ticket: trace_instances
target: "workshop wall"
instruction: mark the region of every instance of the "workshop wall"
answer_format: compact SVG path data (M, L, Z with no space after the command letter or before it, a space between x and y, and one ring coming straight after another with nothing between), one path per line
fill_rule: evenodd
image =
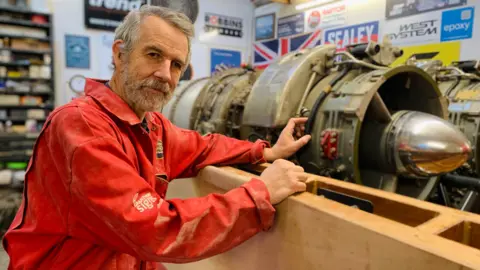
M37 10L53 12L55 43L55 55L56 105L62 105L70 101L76 94L69 89L68 82L74 75L82 75L88 77L106 79L110 78L112 72L111 65L111 46L114 36L114 32L87 28L84 21L84 0L32 0L31 6ZM192 59L193 79L211 75L212 66L217 62L229 63L234 66L249 62L252 52L252 26L254 7L249 0L198 0L199 6L199 11L195 26L195 38L192 42ZM69 40L77 43L81 41L89 46L84 53L89 59L76 67L68 66L66 57L68 44L66 44L67 35ZM207 31L212 28L212 23L221 28L220 21L233 21L239 29L222 35L215 35ZM208 15L209 23L204 22Z
M337 50L343 50L345 45L356 43L360 40L365 42L371 40L382 42L385 35L389 37L394 45L402 47L405 51L404 56L397 60L394 65L402 63L414 54L425 57L431 55L447 64L452 61L474 59L480 59L480 52L475 45L480 43L480 27L474 25L475 14L480 6L480 1L470 0L449 1L458 5L440 9L432 9L432 5L437 5L446 1L425 1L416 8L424 12L412 11L408 14L400 12L402 6L411 1L403 0L344 0L325 5L309 7L298 11L294 5L270 4L255 9L254 49L254 66L264 68L277 58L289 52L321 44L337 43ZM274 28L270 27L273 18Z

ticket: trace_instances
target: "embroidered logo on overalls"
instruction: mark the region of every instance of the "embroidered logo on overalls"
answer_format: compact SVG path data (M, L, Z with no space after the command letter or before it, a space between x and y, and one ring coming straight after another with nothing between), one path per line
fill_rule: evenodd
M163 156L163 146L162 141L158 140L160 141L157 141L156 152L156 156L158 159L163 158L164 154Z
M133 198L133 204L136 209L140 212L144 212L145 210L152 209L154 206L155 201L156 203L157 198L153 197L151 193L147 193L143 195L139 198L139 193L136 193Z

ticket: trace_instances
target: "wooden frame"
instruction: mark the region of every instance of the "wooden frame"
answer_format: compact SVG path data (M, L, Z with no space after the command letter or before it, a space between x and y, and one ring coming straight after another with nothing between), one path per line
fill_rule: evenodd
M309 175L308 191L288 198L276 206L277 211L275 224L271 230L257 235L232 250L208 259L189 264L167 265L168 269L195 269L199 270L248 269L276 270L289 269L453 269L480 269L480 216L391 193L315 175ZM231 167L206 167L196 178L177 180L172 183L167 196L185 198L205 195L214 192L222 193L239 186L257 175ZM373 214L312 194L317 187L322 187L370 200L375 205ZM268 165L262 165L253 169L259 173Z

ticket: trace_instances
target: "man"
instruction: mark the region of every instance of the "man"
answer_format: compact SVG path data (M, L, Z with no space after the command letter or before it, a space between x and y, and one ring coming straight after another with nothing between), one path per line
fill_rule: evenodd
M230 249L272 225L275 210L272 206L293 193L305 190L303 169L285 160L276 161L259 177L223 195L212 194L202 198L164 200L167 186L172 179L193 176L202 168L211 164L257 163L288 157L309 141L308 135L294 141L293 133L296 123L303 123L305 119L292 119L273 148L267 148L265 142L259 141L252 143L215 135L201 136L197 133L176 127L156 111L169 99L190 57L190 39L194 28L185 16L164 8L144 6L138 11L131 12L116 31L116 39L112 47L115 70L111 80L107 82L88 80L85 89L85 96L55 110L50 116L34 148L34 152L26 173L24 200L3 242L11 260L10 269L157 269L159 262L185 263L206 258Z

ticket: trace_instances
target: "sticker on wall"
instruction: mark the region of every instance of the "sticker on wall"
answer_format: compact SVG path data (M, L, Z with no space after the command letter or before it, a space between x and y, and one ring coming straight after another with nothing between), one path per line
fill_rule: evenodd
M87 28L101 29L104 30L114 31L117 26L121 23L123 19L130 11L134 10L138 10L142 5L146 3L145 0L111 0L107 1L101 0L84 0L84 21Z
M212 49L211 52L211 74L215 73L215 71L220 70L226 69L227 68L240 67L241 63L241 53L242 52L238 51L219 49Z
M258 41L258 40L271 39L275 38L275 13L270 13L272 14L263 15L255 18L255 40Z
M472 38L472 36L474 25L474 15L475 11L473 7L461 8L463 9L450 10L442 12L442 23L441 40L442 42L447 41L466 39Z
M325 31L325 44L335 44L338 51L345 51L346 46L356 44L363 43L367 43L371 41L378 41L379 25L379 21L377 21L349 26L341 28L332 29Z
M70 35L66 34L65 37L66 66L68 68L73 68L90 69L90 47L89 36L84 36Z
M334 4L326 6L322 6L314 9L307 10L305 13L305 24L306 32L310 32L314 31L318 29L324 29L342 25L346 23L347 6L344 2L339 4Z
M389 19L399 18L423 13L438 10L456 7L468 4L467 3L467 0L424 0L420 1L416 0L386 0L386 18Z
M305 24L304 17L304 13L301 13L281 18L279 18L278 23L278 37L280 38L294 35L304 33L304 22Z
M240 18L232 17L223 15L219 15L207 12L204 17L205 21L205 25L204 29L205 33L216 32L221 35L226 36L240 38L243 36L243 20Z
M440 41L440 16L436 17L426 16L414 16L414 17L398 20L388 21L382 29L384 34L382 36L388 35L393 45L409 45L431 43Z
M452 42L435 43L424 45L401 47L404 51L403 56L397 59L391 66L396 66L404 64L407 60L413 57L417 59L426 59L441 60L445 65L449 65L453 61L458 61L460 58L460 53L461 45L459 41Z
M309 48L315 47L321 44L322 30L318 30L314 32L296 36L261 42L254 43L254 67L258 69L263 69L267 67L278 58L283 56L291 52L294 52Z

